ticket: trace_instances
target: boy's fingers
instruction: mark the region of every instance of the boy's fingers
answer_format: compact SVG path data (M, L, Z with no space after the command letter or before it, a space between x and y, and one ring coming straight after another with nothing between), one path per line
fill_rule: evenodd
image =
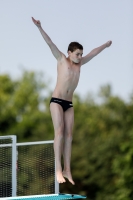
M37 21L32 17L33 22L35 22L36 24Z

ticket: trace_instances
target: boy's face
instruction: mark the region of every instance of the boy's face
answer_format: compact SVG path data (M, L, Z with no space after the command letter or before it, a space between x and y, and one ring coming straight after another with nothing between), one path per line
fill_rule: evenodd
M82 59L83 51L84 50L77 49L76 50L72 52L70 51L68 51L68 54L71 61L77 64L80 63L81 59Z

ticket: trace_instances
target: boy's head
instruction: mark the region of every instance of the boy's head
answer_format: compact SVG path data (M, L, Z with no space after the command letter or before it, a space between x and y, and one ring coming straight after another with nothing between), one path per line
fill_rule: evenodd
M83 50L83 46L77 42L71 42L68 47L68 51L71 51L72 52L76 50L77 49Z
M77 42L71 42L68 47L68 55L71 61L73 61L75 63L79 63L81 60L83 52L83 46Z

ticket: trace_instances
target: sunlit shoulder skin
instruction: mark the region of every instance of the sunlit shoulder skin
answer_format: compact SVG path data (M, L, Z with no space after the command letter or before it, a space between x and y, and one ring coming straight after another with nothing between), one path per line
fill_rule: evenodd
M72 102L73 93L77 86L79 81L80 73L81 66L87 63L88 62L106 48L110 46L112 43L112 41L109 41L102 45L94 49L89 53L85 56L83 58L83 50L78 48L73 51L68 50L68 55L67 57L61 52L42 28L41 25L40 21L36 20L33 17L32 19L34 23L38 28L41 34L45 41L48 45L54 57L56 58L57 62L57 80L55 88L53 92L52 97L56 98L70 102ZM55 103L51 102L53 103L50 103L50 110L54 128L55 135L54 142L54 148L56 164L56 175L58 183L62 183L66 182L65 178L67 178L73 185L75 184L72 178L70 165L71 153L72 133L74 122L74 112L73 107L72 107L68 109L64 112L59 104ZM62 172L61 161L61 156L63 153L64 163L64 169Z

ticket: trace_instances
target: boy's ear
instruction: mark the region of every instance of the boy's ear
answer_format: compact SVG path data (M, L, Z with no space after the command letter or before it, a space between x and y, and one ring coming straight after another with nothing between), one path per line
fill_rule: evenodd
M68 54L69 55L72 53L69 49Z

